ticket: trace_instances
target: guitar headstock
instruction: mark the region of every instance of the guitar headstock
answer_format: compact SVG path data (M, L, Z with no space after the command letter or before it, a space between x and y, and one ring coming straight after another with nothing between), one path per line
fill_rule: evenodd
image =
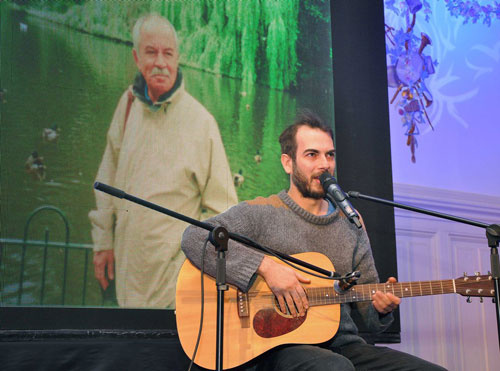
M477 273L473 276L469 276L465 274L461 277L455 279L456 293L463 296L474 297L494 297L494 287L493 280L491 275L481 275Z

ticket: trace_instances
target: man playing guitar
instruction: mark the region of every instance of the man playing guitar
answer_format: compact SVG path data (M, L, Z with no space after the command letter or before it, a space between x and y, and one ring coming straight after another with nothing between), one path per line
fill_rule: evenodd
M224 226L231 232L241 234L280 252L294 254L314 251L323 253L334 263L336 271L342 275L355 270L362 272L359 284L379 282L367 234L365 228L357 229L326 197L319 178L325 171L333 175L335 168L335 150L332 130L311 112L305 111L280 136L282 166L290 178L289 190L266 198L260 197L250 201L245 201L206 222ZM290 344L274 348L244 367L255 367L260 370L443 370L443 368L411 355L387 348L367 344L358 334L358 330L350 315L352 310L358 310L370 331L383 332L393 321L392 311L399 305L400 299L392 293L374 291L370 301L340 305L340 321L336 335L324 343L312 345L300 344ZM311 281L307 276L261 253L230 240L227 255L227 281L243 292L247 292L254 284L256 280L263 279L276 298L283 316L293 317L298 320L308 315L312 298L307 296L305 288ZM200 266L203 242L208 232L189 226L183 235L182 249L193 264ZM207 247L204 270L211 276L215 276L215 251ZM274 338L272 325L263 337ZM397 280L392 276L387 282L393 283Z

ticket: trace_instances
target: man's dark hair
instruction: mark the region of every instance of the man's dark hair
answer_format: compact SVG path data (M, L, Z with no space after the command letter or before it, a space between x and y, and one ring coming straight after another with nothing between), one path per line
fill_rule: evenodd
M324 123L322 119L313 112L306 109L299 112L294 123L285 129L280 136L279 140L281 147L281 153L286 154L295 160L297 148L296 133L301 126L306 126L321 130L329 135L334 140L333 132L330 126Z

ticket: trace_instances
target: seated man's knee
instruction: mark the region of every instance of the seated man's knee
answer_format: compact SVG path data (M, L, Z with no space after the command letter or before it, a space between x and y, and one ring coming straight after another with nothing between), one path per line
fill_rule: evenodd
M325 361L321 363L321 368L318 368L318 370L345 371L355 371L355 367L350 360L336 353L332 352L332 354Z

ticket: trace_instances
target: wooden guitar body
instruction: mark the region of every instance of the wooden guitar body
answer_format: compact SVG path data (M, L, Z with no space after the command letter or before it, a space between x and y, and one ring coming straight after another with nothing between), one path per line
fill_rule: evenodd
M296 318L282 313L278 308L273 295L263 279L259 276L249 292L245 294L230 286L224 297L224 322L223 363L224 368L232 368L242 364L277 346L284 344L303 343L313 344L325 342L333 337L339 326L340 304L319 305L310 307L305 316ZM198 335L201 305L200 271L187 260L181 269L177 283L176 304L176 321L181 344L188 357L192 357ZM216 330L217 292L214 279L205 274L204 279L205 303L203 329L195 363L204 368L215 369L216 357ZM328 270L334 270L333 265L326 256L318 253L301 253L293 256ZM313 276L308 276L312 282L305 287L324 287L327 281Z
M308 298L309 306L306 316L297 318L282 314L279 310L274 296L260 275L248 293L243 293L233 288L226 291L224 301L224 327L223 364L224 368L232 368L240 365L279 345L299 343L304 344L315 344L327 341L333 337L338 330L340 317L340 303L371 301L373 295L378 291L393 294L401 298L419 296L449 294L454 293L470 297L493 297L495 292L491 274L482 276L478 273L473 276L465 275L456 279L408 282L384 283L372 283L353 286L340 292L335 291L332 283L310 275L311 284L304 286ZM176 303L177 328L182 347L189 357L192 357L198 334L201 305L200 271L186 260L180 272L177 284ZM204 288L205 298L204 323L200 344L194 363L206 368L215 369L216 355L216 330L217 292L214 280L205 274ZM293 255L299 259L332 271L334 266L325 255L311 252Z

